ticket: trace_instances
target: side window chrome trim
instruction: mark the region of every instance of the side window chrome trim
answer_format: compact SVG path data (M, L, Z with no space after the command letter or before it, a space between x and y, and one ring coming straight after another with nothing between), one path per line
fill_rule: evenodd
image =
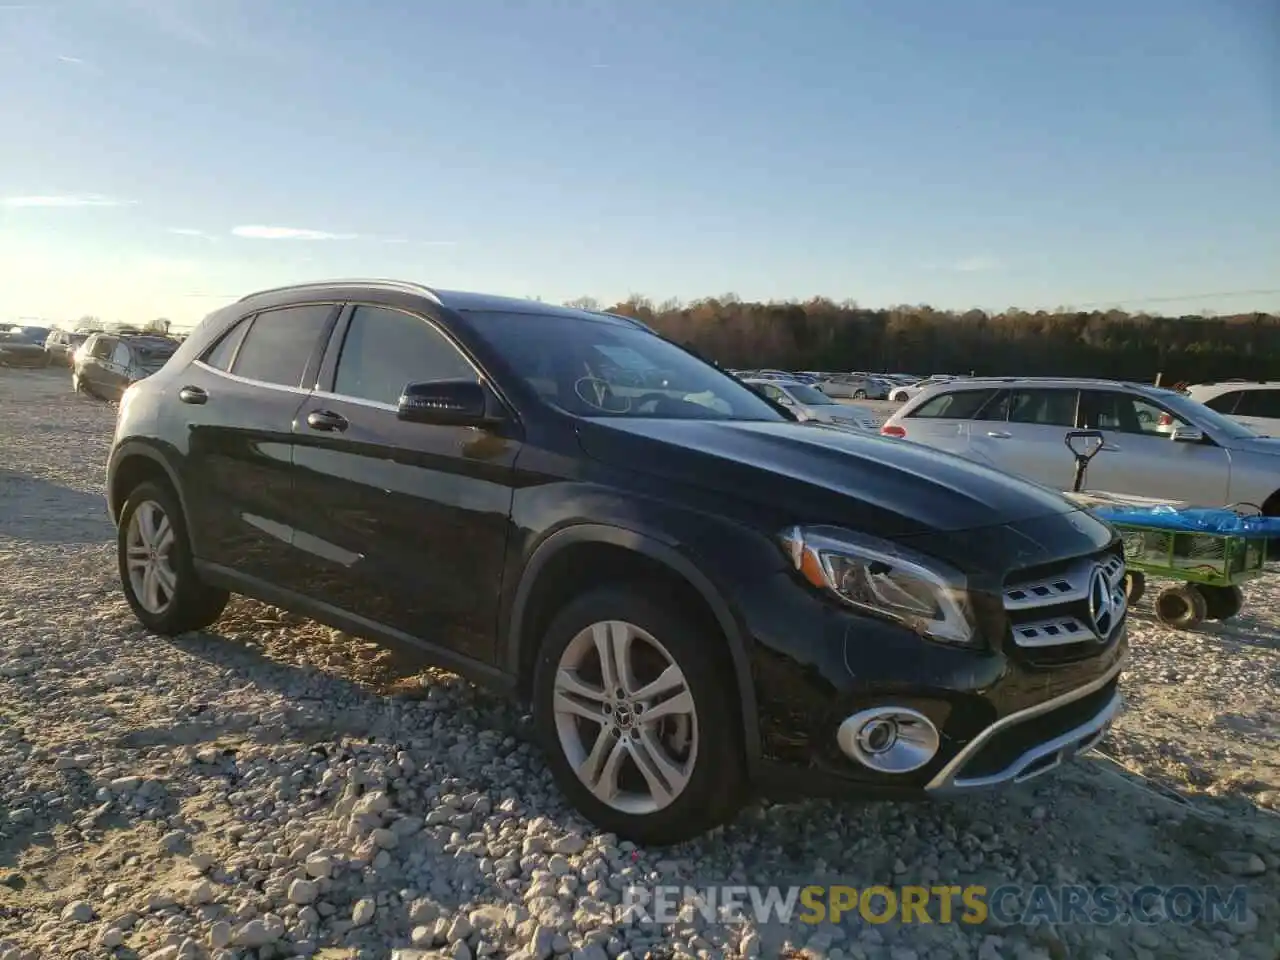
M245 377L221 370L206 363L200 359L192 360L192 365L198 367L207 372L240 384L290 393L301 396L306 396L314 392L304 388L272 383Z
M311 393L313 397L333 400L395 413L399 408L395 405L344 394L335 393L328 391L316 390Z

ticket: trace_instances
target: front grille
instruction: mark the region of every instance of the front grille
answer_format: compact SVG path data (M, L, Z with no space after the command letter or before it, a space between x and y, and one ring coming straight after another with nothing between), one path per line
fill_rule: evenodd
M1124 585L1125 567L1122 554L1114 549L1060 563L1020 571L1007 578L1003 591L1003 606L1013 643L1032 661L1046 664L1071 661L1096 652L1096 644L1109 642L1124 619L1127 609Z

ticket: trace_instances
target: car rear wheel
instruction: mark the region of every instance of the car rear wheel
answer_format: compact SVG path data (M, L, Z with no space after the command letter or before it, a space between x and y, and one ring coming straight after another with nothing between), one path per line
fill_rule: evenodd
M175 495L165 486L151 482L141 484L130 493L121 512L117 540L118 563L123 591L133 612L148 629L164 635L174 635L208 626L220 616L229 598L228 592L202 583L196 573L182 511Z
M866 399L867 394L865 390L859 389L854 391L853 396L854 399Z
M540 648L533 689L535 723L557 782L575 807L600 827L640 843L667 844L693 838L729 819L741 801L744 769L741 718L724 666L715 651L724 639L709 636L707 627L642 585L599 588L569 603L553 620Z

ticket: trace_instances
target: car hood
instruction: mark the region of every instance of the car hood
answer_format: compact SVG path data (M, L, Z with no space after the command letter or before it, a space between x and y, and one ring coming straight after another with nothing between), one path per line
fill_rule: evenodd
M790 422L671 420L628 418L599 418L580 421L578 437L586 455L605 464L774 506L794 521L845 524L868 534L889 538L974 529L1075 512L1079 509L1054 491L928 447L870 433Z

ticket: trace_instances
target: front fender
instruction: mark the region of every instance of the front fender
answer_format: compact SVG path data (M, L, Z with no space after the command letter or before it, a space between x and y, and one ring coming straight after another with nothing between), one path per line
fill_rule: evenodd
M721 591L691 560L675 548L669 538L655 532L644 532L605 524L577 523L555 531L539 543L525 565L515 590L508 620L506 667L512 676L519 676L523 643L537 641L523 635L522 626L534 588L540 574L557 554L570 547L587 543L606 544L635 552L666 567L693 587L711 610L727 641L740 699L748 770L754 773L760 754L757 703L748 658L744 631Z

